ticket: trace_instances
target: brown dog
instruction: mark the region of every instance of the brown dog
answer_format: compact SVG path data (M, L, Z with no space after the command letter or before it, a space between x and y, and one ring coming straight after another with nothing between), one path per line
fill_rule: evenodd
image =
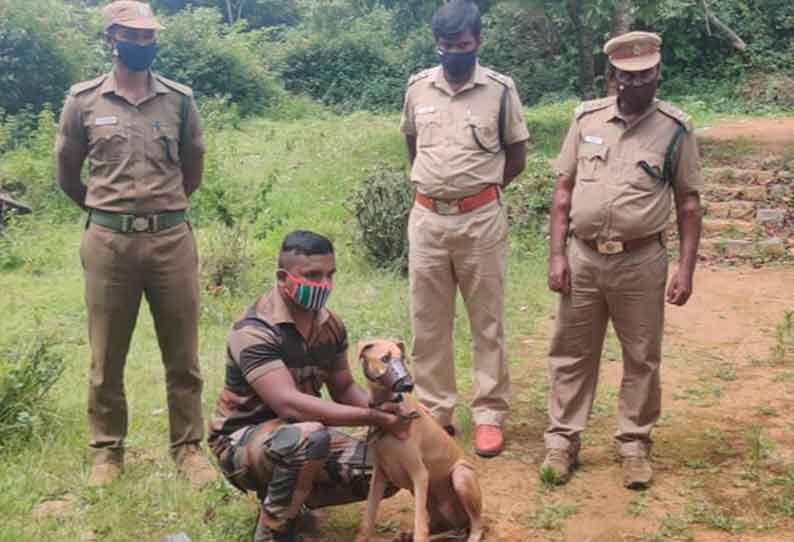
M402 399L402 414L416 418L411 424L409 437L404 441L388 434L378 434L370 444L375 466L369 494L366 514L357 542L369 542L375 523L378 507L388 481L399 488L411 490L415 500L413 542L428 542L430 534L469 528L468 542L480 542L483 533L481 520L482 496L475 470L465 458L462 450L438 423L407 393L413 390L413 381L404 364L404 346L402 342L391 340L372 340L358 343L358 356L370 387L372 404L376 406L388 401L398 402Z

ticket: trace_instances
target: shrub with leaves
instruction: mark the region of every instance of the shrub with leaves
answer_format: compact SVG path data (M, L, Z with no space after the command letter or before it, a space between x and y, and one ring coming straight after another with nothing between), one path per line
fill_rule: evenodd
M369 258L378 266L406 271L408 259L408 241L407 230L408 218L414 199L414 188L404 168L385 164L378 164L363 184L354 192L350 210L356 218L360 229L362 243Z
M14 148L4 153L0 162L0 188L32 207L35 213L47 212L49 216L57 221L74 218L82 212L55 184L55 162L53 154L53 145L56 129L56 123L52 109L47 106L39 112L35 120L35 129L30 131L21 139L14 141ZM15 123L17 117L0 123L0 147L8 134L19 133L19 125ZM32 122L26 117L25 123Z
M222 14L213 8L185 9L164 21L166 27L157 38L160 48L153 68L165 76L191 86L198 98L217 97L227 97L238 105L240 114L249 115L260 113L280 100L284 94L283 88L266 69L248 46L239 26L230 27L223 24Z
M512 231L522 236L538 230L547 219L549 213L555 177L547 158L537 154L528 155L526 169L522 177L513 182L506 190L506 198L508 206L508 214Z
M63 353L56 347L55 337L38 337L27 341L19 340L0 353L0 449L6 448L8 441L27 438L41 421L41 415L44 409L44 397L60 377L64 369Z
M0 108L13 115L28 106L38 112L46 103L59 104L63 101L64 92L75 82L96 72L100 59L94 49L98 44L96 33L99 10L66 3L60 0L1 0L0 5Z
M246 283L245 278L246 273L253 266L253 259L250 253L247 231L239 226L230 227L217 223L201 230L200 235L201 286L211 294L216 295L222 292L236 293L244 289Z

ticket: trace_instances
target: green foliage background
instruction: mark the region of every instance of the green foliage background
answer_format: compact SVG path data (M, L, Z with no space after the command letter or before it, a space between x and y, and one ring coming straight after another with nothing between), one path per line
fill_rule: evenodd
M213 97L236 103L242 116L277 110L283 105L285 94L304 95L342 110L395 110L400 108L404 83L412 73L437 63L429 22L440 0L247 0L237 19L238 0L232 1L233 16L230 21L224 0L156 0L152 3L167 27L160 39L162 48L154 67L165 75L191 85L201 99ZM670 93L712 95L716 86L728 84L736 89L759 73L794 72L794 3L784 0L725 0L711 5L716 14L748 43L748 50L740 54L717 32L708 33L699 0L634 0L634 28L660 32L664 39L665 90ZM0 108L6 116L29 108L36 113L48 102L57 111L68 85L108 70L110 57L97 38L101 27L99 9L106 0L0 0ZM526 105L577 95L578 54L574 27L561 0L478 0L483 16L485 42L481 54L482 62L514 77ZM596 69L602 73L606 62L600 50L610 31L610 14L615 0L576 0L584 5L585 21L594 29Z

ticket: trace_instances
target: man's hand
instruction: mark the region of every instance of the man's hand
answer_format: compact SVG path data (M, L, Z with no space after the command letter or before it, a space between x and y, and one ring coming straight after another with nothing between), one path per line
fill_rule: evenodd
M400 413L400 404L391 402L386 402L379 406L377 410L378 414L377 426L400 440L405 440L409 437L412 418L402 416Z
M552 291L560 293L564 295L569 295L571 290L571 274L567 256L563 254L551 256L549 261L548 282L548 286Z
M671 280L667 290L667 302L674 305L681 306L686 304L692 293L692 273L682 269L678 269Z

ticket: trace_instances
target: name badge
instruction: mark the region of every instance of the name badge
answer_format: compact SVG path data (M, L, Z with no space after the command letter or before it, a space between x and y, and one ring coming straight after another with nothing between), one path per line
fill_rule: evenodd
M114 125L118 123L118 120L116 116L103 116L95 118L95 125L98 126Z
M425 107L421 107L417 108L416 112L418 115L425 114L434 113L437 109L433 106L423 106Z
M584 142L592 144L601 145L603 144L603 140L601 137L593 136L588 135L584 137Z

